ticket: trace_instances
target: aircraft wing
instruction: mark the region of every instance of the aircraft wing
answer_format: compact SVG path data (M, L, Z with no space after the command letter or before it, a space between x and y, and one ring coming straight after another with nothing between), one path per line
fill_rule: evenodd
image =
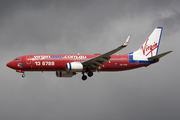
M128 45L130 39L130 35L129 35L124 43L125 44L123 44L117 48L105 53L90 59L83 62L81 63L85 66L90 66L96 69L97 69L99 65L102 66L103 66L104 63L110 61L108 60L112 57L109 56L117 52Z

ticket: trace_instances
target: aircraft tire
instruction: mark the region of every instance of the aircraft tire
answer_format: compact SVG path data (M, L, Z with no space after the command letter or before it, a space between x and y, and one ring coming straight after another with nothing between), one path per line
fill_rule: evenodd
M84 76L83 74L82 79L84 82L87 78L87 76L85 75Z
M88 77L92 77L93 76L93 72L88 72Z
M26 75L24 74L22 74L23 79Z

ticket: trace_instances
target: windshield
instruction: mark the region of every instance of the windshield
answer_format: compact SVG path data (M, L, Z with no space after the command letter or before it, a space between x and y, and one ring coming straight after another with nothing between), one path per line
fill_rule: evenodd
M14 59L14 61L20 61L20 59Z

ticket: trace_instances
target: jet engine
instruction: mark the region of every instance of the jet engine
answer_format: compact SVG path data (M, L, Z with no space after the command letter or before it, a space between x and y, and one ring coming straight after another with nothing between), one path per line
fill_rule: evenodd
M77 74L74 72L70 72L60 71L56 71L56 76L59 77L72 77L72 76Z
M79 72L83 71L83 65L79 62L69 62L71 63L67 63L66 66L66 71L71 72Z

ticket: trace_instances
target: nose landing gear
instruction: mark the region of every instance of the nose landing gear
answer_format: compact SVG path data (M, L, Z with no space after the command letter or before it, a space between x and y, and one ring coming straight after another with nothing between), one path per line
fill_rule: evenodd
M23 78L26 76L24 72L25 71L20 70L16 70L16 72L20 73L24 73L22 75Z
M22 76L23 78L26 77L25 73L23 73Z

